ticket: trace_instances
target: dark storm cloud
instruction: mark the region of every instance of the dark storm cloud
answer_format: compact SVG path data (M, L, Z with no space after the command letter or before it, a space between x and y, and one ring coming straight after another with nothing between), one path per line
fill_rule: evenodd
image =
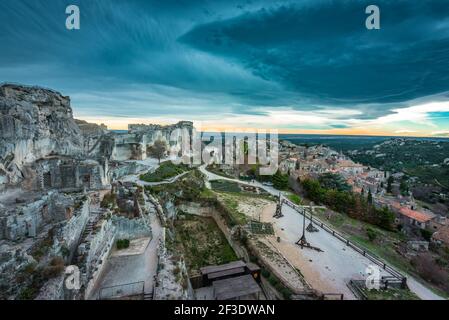
M449 26L447 1L370 1L381 7L381 31L367 31L364 26L366 1L254 1L182 0L158 1L136 0L1 0L0 5L0 80L48 86L71 96L78 113L96 115L124 115L123 105L130 116L172 115L201 116L224 114L265 115L268 108L287 107L301 112L345 108L361 111L354 118L367 119L390 113L392 109L404 106L408 100L448 91L449 49ZM70 4L78 4L81 10L81 31L65 30L65 7Z
M198 26L179 39L201 50L237 61L261 78L281 83L287 88L315 101L331 104L376 103L401 102L449 90L449 6L447 0L421 1L316 1L307 5L287 5L269 9L263 9L226 20L213 22ZM381 30L370 31L365 28L365 9L368 4L377 4L381 10Z
M0 81L11 81L52 87L71 95L81 95L92 99L80 101L82 107L94 112L97 104L104 104L104 96L120 100L123 95L136 101L148 91L163 87L166 93L178 93L178 105L183 105L194 113L187 100L195 100L202 108L199 114L221 112L228 110L238 111L239 107L248 104L268 105L282 103L289 99L281 97L281 88L276 84L270 83L253 75L237 65L178 43L176 39L196 24L212 21L221 17L239 15L252 5L241 5L232 1L175 1L61 0L57 1L37 0L5 1L0 2L0 41L2 48L0 55ZM137 105L130 111L140 116L169 113L176 114L180 112L176 105L166 105L171 97L161 97L160 104L155 100ZM81 30L70 32L65 29L65 7L70 4L78 4L81 11ZM251 107L243 108L242 112L250 112ZM170 108L161 108L161 104Z

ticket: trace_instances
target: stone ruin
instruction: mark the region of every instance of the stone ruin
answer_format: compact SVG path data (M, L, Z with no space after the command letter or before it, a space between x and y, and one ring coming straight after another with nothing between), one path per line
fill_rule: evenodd
M0 285L3 299L16 298L30 288L24 285L20 286L18 277L22 277L24 273L29 273L28 285L34 285L31 280L35 274L53 268L52 259L61 257L66 265L75 262L81 268L83 288L80 297L88 296L98 278L116 239L133 239L137 237L152 237L149 214L162 209L153 205L151 197L129 185L121 185L113 182L117 177L142 171L143 165L135 162L128 163L127 160L144 160L147 156L147 148L160 138L173 147L184 132L193 133L193 123L184 121L169 126L152 125L130 125L127 133L109 132L105 126L74 119L69 98L49 89L11 84L2 84L0 88ZM99 197L99 190L110 189L112 184L117 196L115 211L104 208L93 210L92 195ZM43 285L37 298L65 298L62 289L63 274L58 274Z
M36 237L43 229L47 225L67 220L71 218L73 214L75 203L74 198L64 196L56 192L51 192L41 196L37 199L33 199L29 201L23 200L25 203L16 203L22 201L17 198L14 201L4 202L6 206L0 207L0 240L3 239L15 241L29 237Z
M56 191L51 191L47 193L36 193L32 194L24 193L15 193L10 198L4 195L0 198L3 204L0 208L0 282L4 299L15 298L28 298L27 290L37 290L36 278L38 283L45 286L45 278L54 283L47 290L47 294L61 287L63 265L64 261L69 263L80 238L89 215L89 197L82 194L63 194ZM63 262L58 264L58 259Z
M94 188L108 184L108 175L107 158L99 154L90 157L85 143L93 135L102 135L106 128L92 124L79 124L74 120L69 98L51 90L35 87L29 87L6 84L0 87L0 189L12 185L31 190L78 188Z
M191 134L194 130L192 122L184 121L171 125L153 125L131 124L127 133L119 133L108 131L106 126L94 124L74 119L70 103L70 99L53 90L9 84L0 85L0 190L12 185L18 185L28 190L71 189L98 189L108 186L111 175L109 163L130 160L144 160L147 156L147 148L157 140L165 140L170 147L178 146L177 140L185 133Z
M29 172L34 173L26 177L24 183L34 190L47 190L54 189L70 191L89 190L96 190L101 189L109 184L108 169L108 159L103 159L99 161L91 160L81 160L56 156L36 161Z
M160 140L165 141L168 147L177 146L178 141L182 135L187 134L191 135L194 130L192 122L186 121L181 121L176 124L163 126L164 125L158 125L130 124L128 127L128 133L118 134L114 137L114 146L111 159L114 160L125 160L130 159L139 160L143 160L147 158L147 150L155 141Z

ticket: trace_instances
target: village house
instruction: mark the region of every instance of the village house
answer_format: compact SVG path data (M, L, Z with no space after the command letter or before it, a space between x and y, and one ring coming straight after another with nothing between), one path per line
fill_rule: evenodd
M432 220L435 218L435 214L431 213L432 212L414 210L408 207L402 207L397 211L397 217L396 222L405 226L410 226L415 227L421 229L428 229Z
M289 173L299 169L300 163L299 165L299 160L296 158L289 158L280 162L279 167L280 171L283 173Z
M335 168L341 172L344 172L353 175L358 175L364 172L364 166L360 164L354 162L350 160L340 160Z

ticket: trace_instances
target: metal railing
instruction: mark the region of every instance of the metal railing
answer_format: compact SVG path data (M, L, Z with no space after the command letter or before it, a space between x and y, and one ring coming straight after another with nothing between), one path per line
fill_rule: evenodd
M348 287L359 300L368 300L368 296L365 293L363 289L365 282L362 280L350 280L348 284Z
M310 220L315 224L335 237L357 252L361 254L380 267L391 274L396 280L401 282L401 286L405 287L407 278L394 268L387 264L377 256L365 249L360 247L356 244L347 239L341 234L319 220L313 217L310 212L308 216L305 209L293 203L287 199L283 197L282 203L287 205Z

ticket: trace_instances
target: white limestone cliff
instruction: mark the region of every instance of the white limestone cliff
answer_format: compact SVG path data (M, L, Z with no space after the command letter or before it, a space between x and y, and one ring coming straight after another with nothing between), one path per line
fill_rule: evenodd
M72 110L70 106L70 99L54 91L37 87L30 87L8 84L0 85L0 185L6 183L15 184L19 182L23 176L23 169L25 165L53 154L69 156L75 156L83 153L83 138L80 130L73 118Z

